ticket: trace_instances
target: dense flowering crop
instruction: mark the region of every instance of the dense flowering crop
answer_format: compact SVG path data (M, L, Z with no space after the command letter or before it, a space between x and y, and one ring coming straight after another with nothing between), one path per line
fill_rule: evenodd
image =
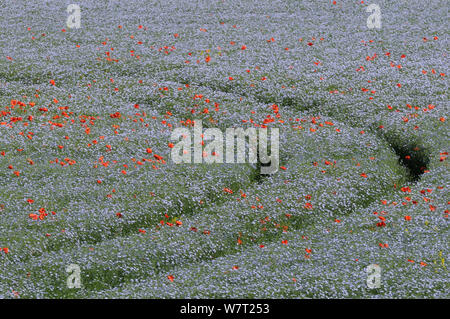
M20 1L0 2L0 298L193 298L198 297L339 298L448 298L449 206L448 52L447 1L378 1L383 21L381 29L367 29L366 1L125 1L77 1L81 9L81 28L68 28L66 7L58 1ZM170 160L172 130L178 127L190 127L201 118L204 128L265 127L280 129L280 169L275 175L261 176L252 164L175 164ZM366 267L372 263L381 266L381 288L368 289ZM72 263L80 267L81 288L68 288L66 267Z

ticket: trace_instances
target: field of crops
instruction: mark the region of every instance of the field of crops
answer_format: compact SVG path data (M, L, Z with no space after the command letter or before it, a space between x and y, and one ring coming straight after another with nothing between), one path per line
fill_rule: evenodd
M448 1L376 1L381 13L381 29L367 27L369 1L337 0L156 1L0 0L0 298L449 298L449 175ZM175 164L171 159L171 132L178 127L190 128L201 119L204 128L278 128L280 133L280 167L274 175L262 176L253 164ZM80 6L80 28L69 28L67 6L75 2ZM379 265L381 286L368 287L368 265ZM79 267L81 288L67 285L71 263Z

